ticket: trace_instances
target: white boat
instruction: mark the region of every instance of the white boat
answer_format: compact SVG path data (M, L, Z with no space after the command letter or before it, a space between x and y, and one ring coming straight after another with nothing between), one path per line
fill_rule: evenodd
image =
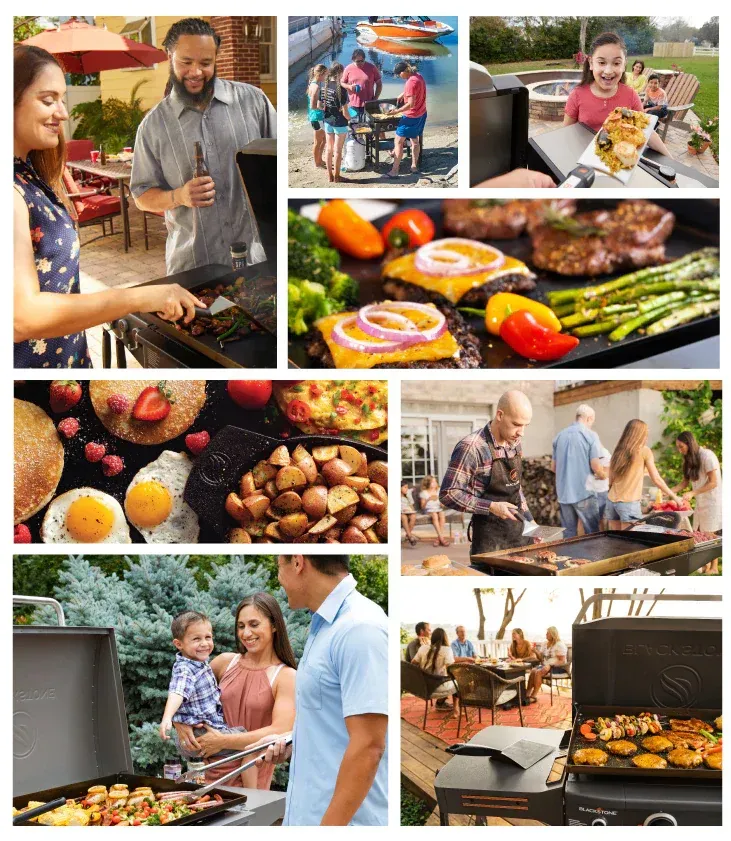
M454 31L454 28L444 23L425 16L396 16L392 17L375 17L360 21L356 25L356 30L360 35L394 41L433 41Z

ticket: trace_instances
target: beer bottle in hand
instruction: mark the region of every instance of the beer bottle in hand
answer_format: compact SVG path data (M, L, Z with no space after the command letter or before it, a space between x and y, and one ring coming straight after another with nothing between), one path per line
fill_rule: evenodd
M194 145L194 175L196 178L208 176L209 175L203 154L202 143L197 140Z

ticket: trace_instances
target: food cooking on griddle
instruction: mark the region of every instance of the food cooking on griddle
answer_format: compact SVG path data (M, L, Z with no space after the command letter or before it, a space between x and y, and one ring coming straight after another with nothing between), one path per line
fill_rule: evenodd
M651 753L661 753L673 748L673 742L661 735L647 737L641 741L641 745L643 748Z
M642 713L638 716L616 715L612 718L606 717L600 717L588 720L581 725L580 732L587 740L594 740L598 737L603 741L620 740L626 737L631 738L649 733L657 734L663 730L661 722L656 714Z
M663 734L665 738L672 742L675 747L687 748L695 750L702 748L707 742L706 738L700 734L692 731L679 732L673 731L664 731Z
M676 767L687 769L693 768L702 764L703 760L701 753L697 751L684 748L675 748L667 754L667 758L670 764Z
M602 162L606 164L610 172L614 173L623 168L630 169L639 161L640 150L645 144L646 140L645 131L650 121L646 114L626 108L615 108L605 120L595 139L595 152Z
M547 549L542 549L535 553L537 560L542 563L548 563L552 562L556 560L558 556L554 551Z
M720 749L717 751L705 754L703 759L705 766L712 770L722 770L722 753Z
M665 769L667 766L667 762L664 758L653 753L645 753L632 757L632 764L639 768L646 769Z
M694 718L688 719L669 719L669 725L671 730L676 732L687 731L691 731L698 732L703 731L712 732L714 728L710 723Z
M576 213L576 201L571 199L551 200L460 199L447 199L442 204L445 231L463 237L478 239L513 239L543 223L548 211L557 217Z
M604 750L592 748L583 748L574 752L573 757L574 764L582 765L601 766L605 765L608 759L608 755Z
M625 757L631 756L637 752L637 746L632 742L625 740L618 740L616 741L611 741L607 742L607 748L611 754Z

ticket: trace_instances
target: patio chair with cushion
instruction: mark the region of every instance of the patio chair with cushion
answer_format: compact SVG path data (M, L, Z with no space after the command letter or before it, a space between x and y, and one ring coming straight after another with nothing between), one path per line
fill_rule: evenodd
M425 701L424 721L422 729L426 729L426 724L429 707L437 691L444 683L451 681L451 677L435 675L426 671L415 665L401 660L401 692L407 692Z
M121 215L121 200L117 197L105 195L98 189L87 189L78 184L72 177L68 167L64 167L63 183L67 193L73 204L77 215L78 228L94 225L101 225L103 230L102 236L106 236L106 222L109 221L111 234L114 234L113 225L113 218Z
M688 112L693 108L695 96L697 95L700 85L699 81L695 75L684 73L679 73L671 81L665 91L667 97L668 115L659 121L663 128L658 131L664 142L670 124L680 128L689 128L683 121Z
M569 644L567 647L567 653L565 670L561 672L551 673L543 676L542 683L549 685L550 693L550 703L552 706L553 700L553 686L556 685L557 694L560 698L560 688L562 684L566 684L569 689L571 688L572 662L572 648Z
M415 526L431 525L431 515L423 511L422 502L418 495L421 489L419 484L411 487L414 501L414 506L416 513ZM445 508L444 510L445 518L449 533L449 537L452 538L453 526L458 525L463 534L466 530L465 523L465 514L462 512Z
M520 725L523 726L522 703L519 684L525 681L523 675L508 681L485 668L470 664L459 663L448 666L447 671L457 685L460 704L460 711L457 734L459 737L463 710L466 723L469 724L467 707L478 707L478 722L481 723L481 708L490 708L492 715L491 725L497 724L497 707L517 698L519 711Z
M82 187L95 188L109 195L112 186L116 186L116 180L104 177L96 176L74 169L73 165L73 161L89 161L91 158L91 152L94 148L93 140L85 139L66 140L66 159L70 166L71 171L74 178Z

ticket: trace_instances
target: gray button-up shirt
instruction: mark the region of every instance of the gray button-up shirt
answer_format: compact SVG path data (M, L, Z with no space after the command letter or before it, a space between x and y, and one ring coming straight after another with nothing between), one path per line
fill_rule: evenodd
M263 91L251 85L216 78L212 98L204 111L187 106L174 89L145 116L137 132L131 179L131 193L136 198L152 188L171 190L180 188L194 176L194 143L201 140L208 170L215 184L215 202L211 207L191 208L180 206L164 212L167 229L166 266L168 275L202 266L215 264L230 265L230 243L245 241L249 248L249 264L258 263L266 259L253 212L243 187L235 157L237 152L254 139L276 137L276 112Z

